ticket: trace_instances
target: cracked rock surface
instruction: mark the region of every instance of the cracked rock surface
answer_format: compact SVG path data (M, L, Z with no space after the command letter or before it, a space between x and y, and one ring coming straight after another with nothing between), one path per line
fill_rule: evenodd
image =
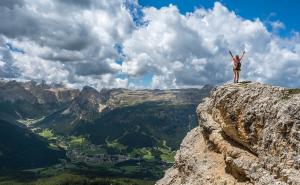
M264 185L300 185L300 91L297 89L287 89L256 83L240 83L238 84L228 84L216 88L211 92L211 96L198 106L197 111L199 122L199 126L189 132L183 141L176 155L174 165L165 172L165 176L155 184L160 185L204 185L208 184L219 185L249 184Z

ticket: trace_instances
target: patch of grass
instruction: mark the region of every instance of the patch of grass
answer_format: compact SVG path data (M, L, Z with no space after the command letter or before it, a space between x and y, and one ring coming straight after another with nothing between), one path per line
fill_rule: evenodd
M132 157L142 157L144 159L149 161L154 160L155 157L152 155L151 148L147 148L145 147L143 148L137 148L133 150L130 154Z
M175 159L175 155L176 153L175 151L171 151L170 148L166 148L158 147L158 149L161 153L160 157L162 161L169 163L174 163Z
M244 87L247 87L250 82L251 84L251 81L242 81L238 83L240 85Z
M152 156L151 150L149 150L145 149L147 150L142 150L143 154L143 159L148 160L153 160L154 158L153 154Z
M49 140L53 140L57 138L55 136L52 131L53 130L48 129L44 129L43 131L39 133L39 135Z
M79 146L85 145L87 142L87 140L82 136L71 136L70 140L71 139L69 143L70 143L70 145L74 147Z
M283 94L282 99L289 99L292 95L299 94L300 94L300 89L299 88L295 88L293 89L286 89L282 91Z
M127 149L127 146L124 145L118 142L118 140L115 140L111 141L105 140L106 144L107 147L112 148L120 152Z
M300 94L300 89L288 89L286 90L285 91L289 94Z

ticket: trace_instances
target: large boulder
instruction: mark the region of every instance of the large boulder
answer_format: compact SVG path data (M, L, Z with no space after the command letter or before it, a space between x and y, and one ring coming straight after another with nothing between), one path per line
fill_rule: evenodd
M199 119L199 126L190 132L186 137L176 155L176 161L172 168L166 171L165 177L157 182L158 185L176 184L180 185L223 184L255 184L259 185L280 184L285 184L296 185L300 184L300 90L296 89L286 89L279 87L275 87L258 83L241 83L224 85L216 88L212 91L211 96L198 106L197 111Z

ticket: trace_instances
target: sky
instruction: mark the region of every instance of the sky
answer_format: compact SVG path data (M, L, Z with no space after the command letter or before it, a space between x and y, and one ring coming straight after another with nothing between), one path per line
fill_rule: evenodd
M0 78L22 80L45 81L49 83L62 83L68 86L79 88L88 85L97 89L118 87L129 88L175 88L200 87L206 84L217 85L233 81L232 66L228 50L238 55L245 50L246 54L243 61L241 75L242 80L248 80L286 87L300 87L300 23L297 19L300 13L296 8L300 6L300 1L292 0L287 3L281 0L246 0L223 0L219 1L203 0L172 0L102 0L0 0Z
M285 24L285 29L281 30L281 34L287 36L293 31L300 31L300 23L298 20L299 13L300 1L296 0L287 1L279 0L224 0L220 0L220 2L229 9L233 11L238 15L246 19L253 19L258 18L266 24L270 23L270 21L279 21ZM179 9L180 13L184 14L188 12L193 12L195 9L203 7L206 8L213 8L215 1L211 0L162 0L158 1L152 0L140 0L139 4L145 7L153 6L159 8L170 5L171 4L176 5ZM270 24L266 26L271 26Z

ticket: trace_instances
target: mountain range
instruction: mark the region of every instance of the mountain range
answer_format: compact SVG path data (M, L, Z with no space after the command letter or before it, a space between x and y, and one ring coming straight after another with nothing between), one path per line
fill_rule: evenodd
M102 89L98 91L91 87L85 86L81 90L68 88L62 85L49 85L44 82L40 83L32 81L25 82L9 81L0 81L0 124L1 128L0 151L0 168L5 176L6 171L13 171L43 168L44 169L53 168L65 171L81 171L97 173L97 176L117 176L129 178L154 180L162 177L164 169L173 164L175 152L179 147L181 141L188 131L198 125L195 111L197 106L213 87L209 85L204 86L200 89L193 88L187 89L171 89L167 90L153 89L143 89L135 90L119 88L113 89Z

